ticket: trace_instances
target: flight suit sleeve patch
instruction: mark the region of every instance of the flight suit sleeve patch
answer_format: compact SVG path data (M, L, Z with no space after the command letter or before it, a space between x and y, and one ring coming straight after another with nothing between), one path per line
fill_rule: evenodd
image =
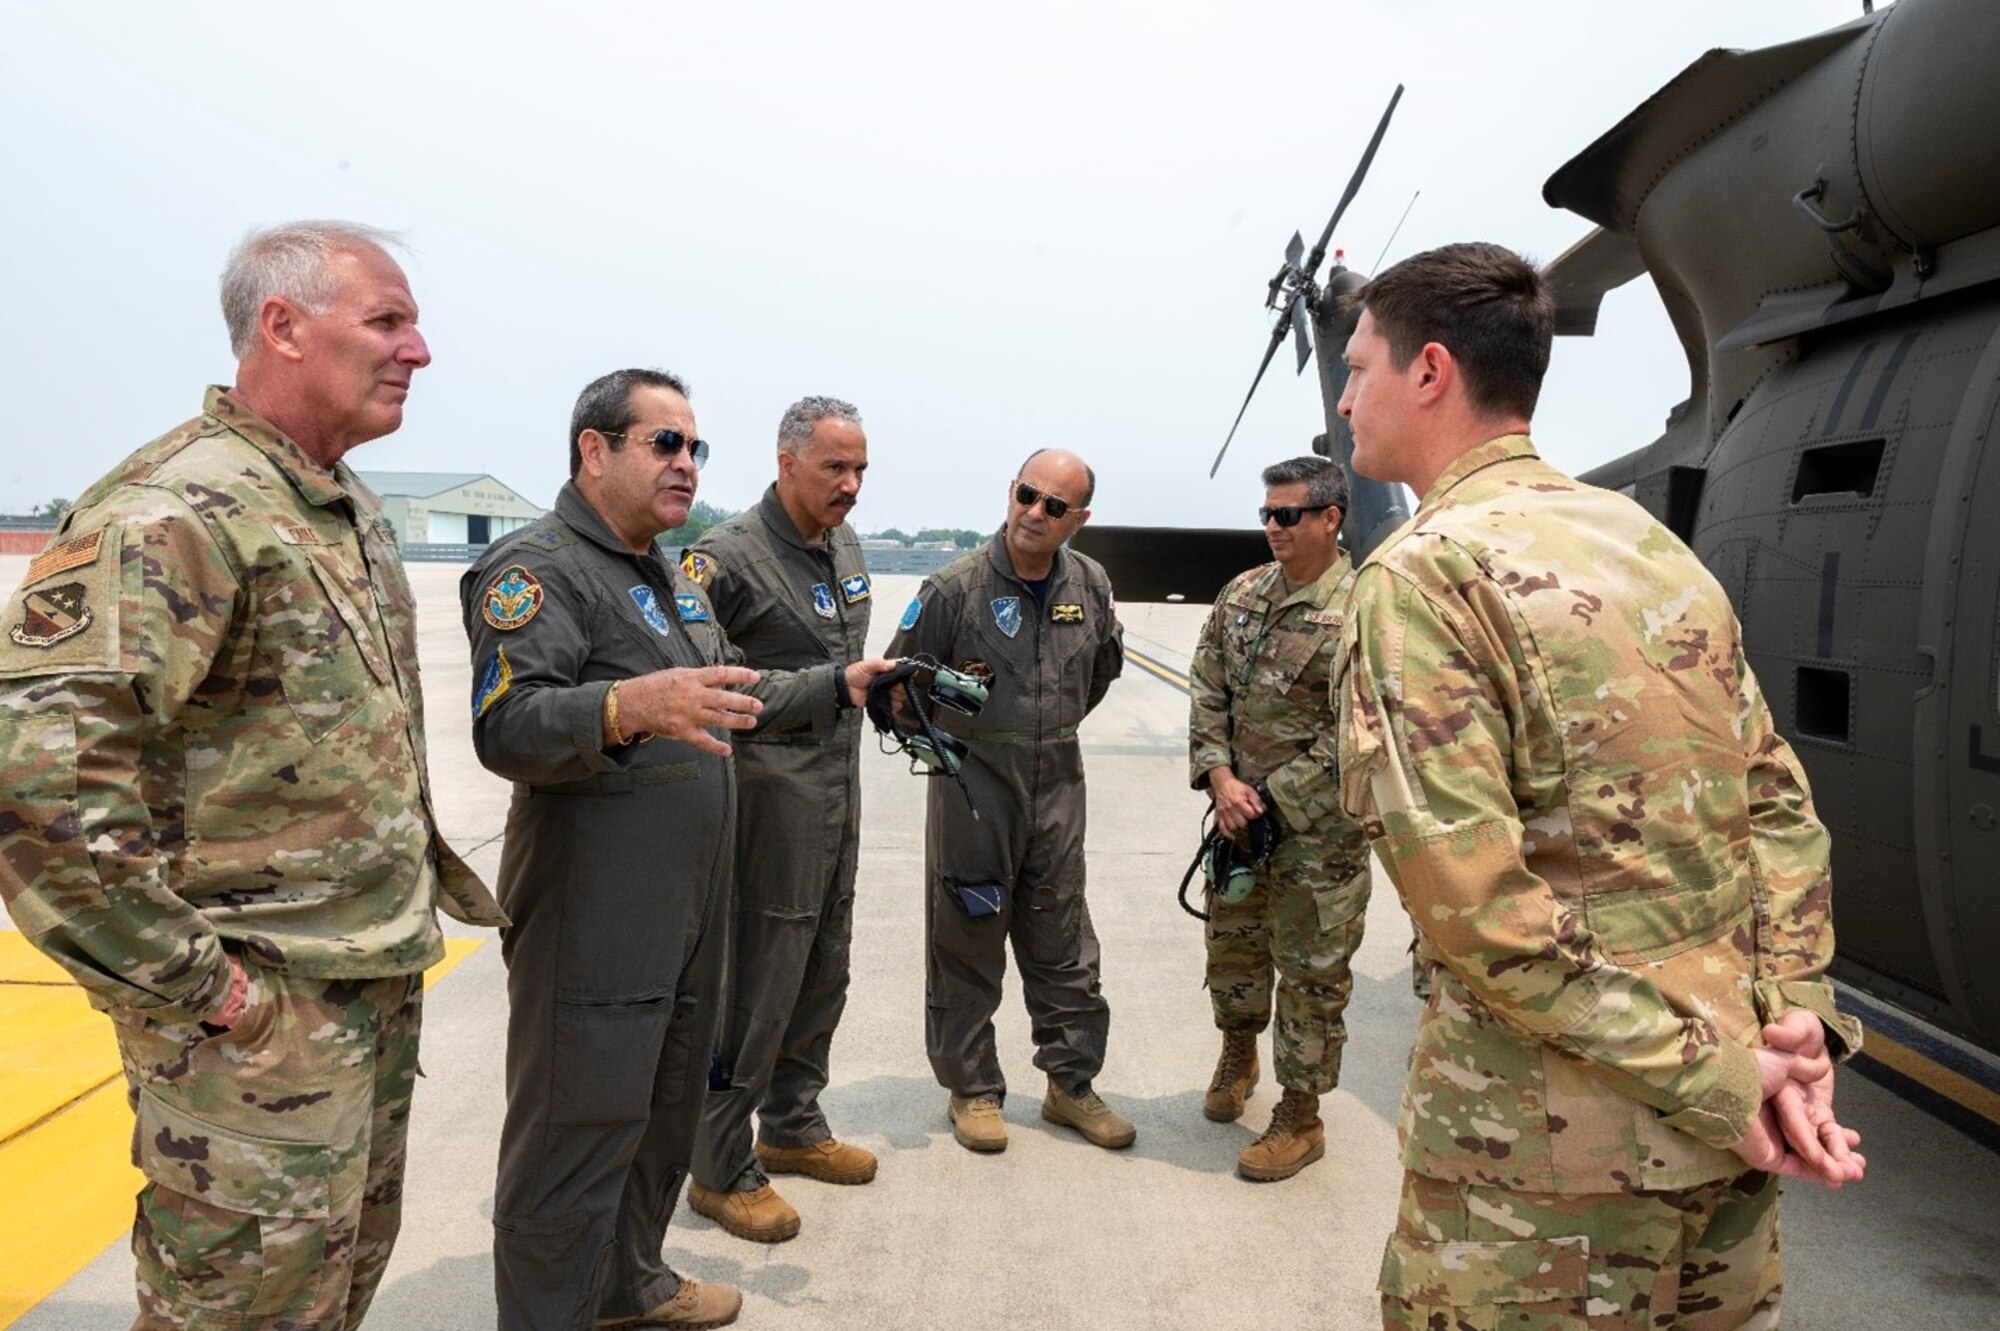
M713 578L719 567L711 556L692 550L683 553L680 566L684 574L698 586L705 588Z
M1083 623L1085 619L1084 607L1077 603L1060 603L1051 605L1050 614L1050 623Z
M841 590L845 603L851 605L869 598L872 594L869 580L865 574L855 574L841 580Z
M545 589L540 580L523 566L516 564L503 569L481 595L481 617L490 627L503 632L518 630L532 620L541 608L545 598Z
M22 586L30 585L47 577L95 562L99 552L103 531L100 530L48 547L32 559L24 576Z
M686 623L707 623L711 617L709 610L698 595L690 593L682 593L675 596L676 606L681 620Z
M899 621L899 630L906 631L915 627L919 621L924 607L921 597L917 595L909 602Z
M498 699L509 691L513 674L511 665L506 659L503 648L498 648L488 659L481 670L472 702L472 715L475 720L484 715Z

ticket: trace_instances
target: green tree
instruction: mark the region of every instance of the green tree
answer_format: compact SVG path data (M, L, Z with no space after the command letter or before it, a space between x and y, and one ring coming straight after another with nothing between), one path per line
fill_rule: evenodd
M686 523L678 529L664 533L661 539L669 545L683 548L692 544L707 531L735 514L736 510L725 510L698 499L691 507Z
M884 539L893 540L907 547L912 542L913 538L899 529L889 528L872 534L871 539Z
M58 519L67 513L72 506L72 501L66 498L54 498L39 507L35 512L37 516Z

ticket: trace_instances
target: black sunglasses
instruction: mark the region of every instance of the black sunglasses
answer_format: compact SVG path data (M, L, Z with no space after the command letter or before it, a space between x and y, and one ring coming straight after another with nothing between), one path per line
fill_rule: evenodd
M1268 523L1275 518L1278 527L1288 529L1297 526L1305 514L1324 511L1335 506L1329 503L1318 505L1292 505L1273 507L1259 507L1258 512L1260 525Z
M1038 490L1025 482L1017 481L1014 492L1015 501L1030 510L1039 500L1048 518L1058 520L1062 518L1070 511L1071 504L1065 500Z
M710 445L702 439L687 440L681 432L671 429L661 429L652 434L646 441L657 459L665 461L672 458L686 448L697 471L702 469L709 457ZM598 431L608 439L626 439L626 432Z

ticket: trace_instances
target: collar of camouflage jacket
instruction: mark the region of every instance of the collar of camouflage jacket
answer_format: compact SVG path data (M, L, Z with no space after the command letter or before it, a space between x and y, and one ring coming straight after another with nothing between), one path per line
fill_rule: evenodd
M1280 610L1294 604L1308 604L1317 609L1324 609L1344 591L1344 584L1353 569L1348 551L1337 550L1335 559L1317 579L1287 594L1283 565L1273 561L1255 589L1257 595Z
M1522 459L1538 459L1539 455L1530 437L1522 433L1497 437L1469 450L1447 467L1438 477L1423 497L1419 507L1419 513L1427 511L1445 500L1451 490L1477 472L1495 464Z
M203 411L249 442L273 462L307 501L317 506L326 506L351 497L341 478L342 467L329 471L310 458L286 435L231 396L227 387L212 384L205 392Z

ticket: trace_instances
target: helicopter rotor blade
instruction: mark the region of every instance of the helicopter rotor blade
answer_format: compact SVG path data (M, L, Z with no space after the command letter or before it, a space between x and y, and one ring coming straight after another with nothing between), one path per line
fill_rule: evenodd
M1308 329L1308 320L1304 310L1304 299L1300 296L1295 296L1289 307L1289 315L1296 348L1296 373L1302 374L1312 357L1312 346Z
M1361 187L1404 91L1404 85L1398 84L1348 185L1303 269L1309 279L1316 274L1324 259L1336 226Z
M1285 259L1288 264L1296 268L1305 252L1304 242L1300 233L1296 230L1285 248Z
M1210 478L1214 478L1253 397L1264 375L1290 330L1289 321L1279 320L1242 406L1228 434L1211 467Z

